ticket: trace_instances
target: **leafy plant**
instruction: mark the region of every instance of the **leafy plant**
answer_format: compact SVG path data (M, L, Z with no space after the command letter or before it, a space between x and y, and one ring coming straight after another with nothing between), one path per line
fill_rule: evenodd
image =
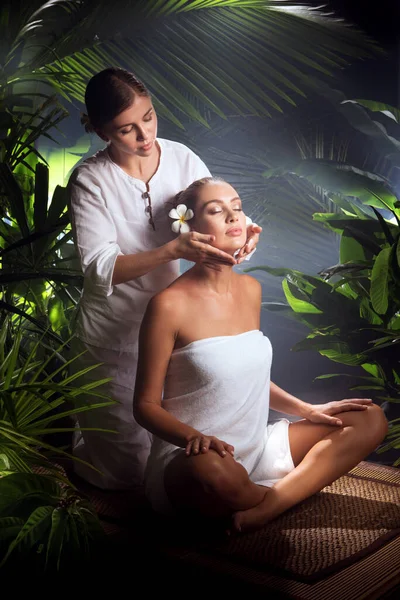
M70 428L57 428L53 424L62 418L69 418L78 413L107 406L114 403L95 389L110 380L104 379L82 385L76 385L75 380L96 367L92 366L73 375L66 374L67 367L79 357L66 361L61 354L65 343L52 352L44 361L40 353L41 340L32 341L29 356L21 355L21 331L17 333L8 352L4 352L7 327L6 321L1 329L0 364L0 454L4 460L8 460L9 470L31 472L33 467L39 464L49 467L49 457L56 455L69 455L62 450L46 443L43 436L55 433L74 430L72 419ZM101 401L80 406L76 403L78 397L89 394ZM52 369L56 358L58 366Z
M66 339L70 335L69 324L66 314L76 305L79 297L82 278L75 255L67 210L67 197L65 188L58 186L49 205L48 200L48 168L40 163L36 164L34 181L28 174L24 179L25 186L19 184L21 177L17 177L4 162L0 167L0 184L6 193L5 217L0 221L0 257L2 262L0 308L0 313L10 312L23 318L43 331L47 331L50 325Z
M85 499L70 486L62 486L53 478L40 473L11 473L0 480L0 568L11 568L17 565L21 569L21 560L36 570L43 569L53 572L67 569L74 565L82 566L82 562L92 559L99 543L105 543L105 533L93 508Z
M0 561L3 566L16 555L39 561L38 566L58 569L61 563L86 558L95 541L102 537L102 530L94 510L69 481L55 460L64 457L72 459L69 453L61 447L49 443L48 435L70 433L75 429L72 416L90 410L96 410L114 403L99 392L97 388L110 379L105 379L78 386L75 380L96 367L92 366L72 375L66 373L67 368L77 357L67 361L61 355L64 345L59 347L44 360L40 352L41 340L31 340L31 350L26 358L21 351L22 330L14 338L9 351L5 352L8 324L6 319L0 333ZM76 402L82 397L92 396L93 401ZM70 421L68 425L60 426L61 419ZM51 368L56 358L58 363L57 368Z
M118 64L132 69L150 86L159 115L181 127L180 113L207 126L207 114L269 114L269 110L280 111L283 104L291 105L308 90L310 71L329 78L333 68L347 64L347 59L370 56L378 50L366 36L317 9L284 0L213 0L185 1L165 0L154 2L140 0L108 3L89 0L35 0L28 4L14 0L2 4L0 62L4 65L0 81L1 95L8 98L6 112L19 103L21 97L36 100L38 95L61 94L68 99L82 100L87 79L97 71L111 64Z
M270 170L264 174L268 177L285 174L296 175L324 189L339 211L335 213L315 213L313 218L340 236L340 263L321 272L319 277L308 275L291 269L256 267L274 275L285 277L282 284L287 303L264 303L271 310L292 313L312 330L306 339L295 345L294 350L314 350L336 362L363 368L367 375L355 374L361 383L351 389L372 390L378 400L400 404L400 355L397 349L400 342L400 203L387 180L376 174L360 170L351 165L326 161L305 160L292 165L290 169ZM400 418L392 421L388 437L390 441L381 450L400 449ZM325 378L339 375L320 376Z

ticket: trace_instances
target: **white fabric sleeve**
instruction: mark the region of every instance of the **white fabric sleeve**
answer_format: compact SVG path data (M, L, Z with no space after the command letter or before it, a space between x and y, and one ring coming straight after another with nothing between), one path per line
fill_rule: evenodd
M100 187L93 182L81 177L79 173L73 174L68 184L69 207L74 238L86 284L99 294L105 296L111 295L113 291L112 279L116 258L122 253L117 241L116 232L113 221L102 196Z

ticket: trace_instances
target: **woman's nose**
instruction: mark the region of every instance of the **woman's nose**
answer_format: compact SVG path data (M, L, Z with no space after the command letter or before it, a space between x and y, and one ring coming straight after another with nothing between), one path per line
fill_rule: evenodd
M140 127L137 132L137 141L143 141L147 140L147 134L145 130L144 129Z

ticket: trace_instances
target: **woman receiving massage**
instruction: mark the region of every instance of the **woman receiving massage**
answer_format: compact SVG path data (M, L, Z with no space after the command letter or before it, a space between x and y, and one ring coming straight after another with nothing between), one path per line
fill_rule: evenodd
M138 366L134 400L134 418L154 436L146 471L146 493L154 509L165 514L189 514L232 519L231 531L242 532L257 529L349 471L379 445L387 431L387 422L382 410L369 399L355 398L313 405L291 395L270 381L272 350L269 340L260 330L261 287L258 281L249 275L236 273L229 264L216 271L205 264L197 264L150 300L140 329ZM182 223L200 233L214 236L213 246L233 256L246 243L246 220L238 194L228 183L216 178L206 177L193 183L176 197L177 208L171 211L174 231L178 232ZM290 423L286 418L268 424L269 408L302 418Z

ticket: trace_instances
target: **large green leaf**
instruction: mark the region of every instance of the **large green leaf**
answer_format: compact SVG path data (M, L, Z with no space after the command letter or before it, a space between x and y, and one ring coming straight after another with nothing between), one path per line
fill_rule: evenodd
M29 503L30 499L39 498L45 499L47 504L56 504L59 500L61 496L60 486L51 478L35 473L14 473L6 477L0 478L0 516L12 516L12 510L22 502Z
M24 520L18 517L4 517L0 519L0 544L4 542L4 541L10 543L20 533L21 529L24 524Z
M396 250L396 254L398 266L400 267L400 236L397 241Z
M374 310L380 314L385 314L388 308L388 297L390 273L390 257L392 248L384 248L377 257L374 264L371 275L371 300Z
M268 106L279 110L282 103L293 103L293 96L304 94L312 71L329 75L336 66L341 67L347 63L346 57L356 58L370 55L377 50L366 37L319 10L283 0L200 0L192 1L160 0L151 4L146 0L106 3L87 0L71 0L67 2L47 2L33 15L23 14L22 30L13 32L15 42L9 45L9 55L2 63L11 64L12 58L23 50L16 77L20 80L51 80L56 90L82 101L85 84L90 75L111 64L133 65L136 72L151 88L159 111L175 122L179 111L204 123L203 113L195 107L200 104L219 114L227 109L238 114L268 114ZM59 19L54 19L58 9L63 11ZM13 36L6 30L7 38L11 41Z
M305 178L312 183L319 186L328 191L345 196L356 197L363 203L377 208L394 210L397 199L383 178L377 175L357 168L351 165L324 161L308 160L304 160L291 168L291 172L301 177Z
M347 100L342 103L348 103L357 104L373 112L380 112L391 119L392 119L398 123L400 123L400 109L384 103L371 100L356 99L354 100Z
M16 548L28 551L32 549L41 542L49 529L53 510L53 506L38 506L32 513L19 532L16 538L11 543L5 556L0 564L0 567L4 565L10 555Z
M68 521L68 514L66 508L58 507L53 510L51 517L51 529L47 544L46 561L46 567L55 562L57 571L60 567L60 564Z
M288 303L294 311L294 312L304 314L321 314L322 312L311 302L309 297L286 279L281 283Z
M366 257L365 250L361 244L351 236L342 235L340 242L340 252L339 250L340 262L343 264L351 262L366 262Z

